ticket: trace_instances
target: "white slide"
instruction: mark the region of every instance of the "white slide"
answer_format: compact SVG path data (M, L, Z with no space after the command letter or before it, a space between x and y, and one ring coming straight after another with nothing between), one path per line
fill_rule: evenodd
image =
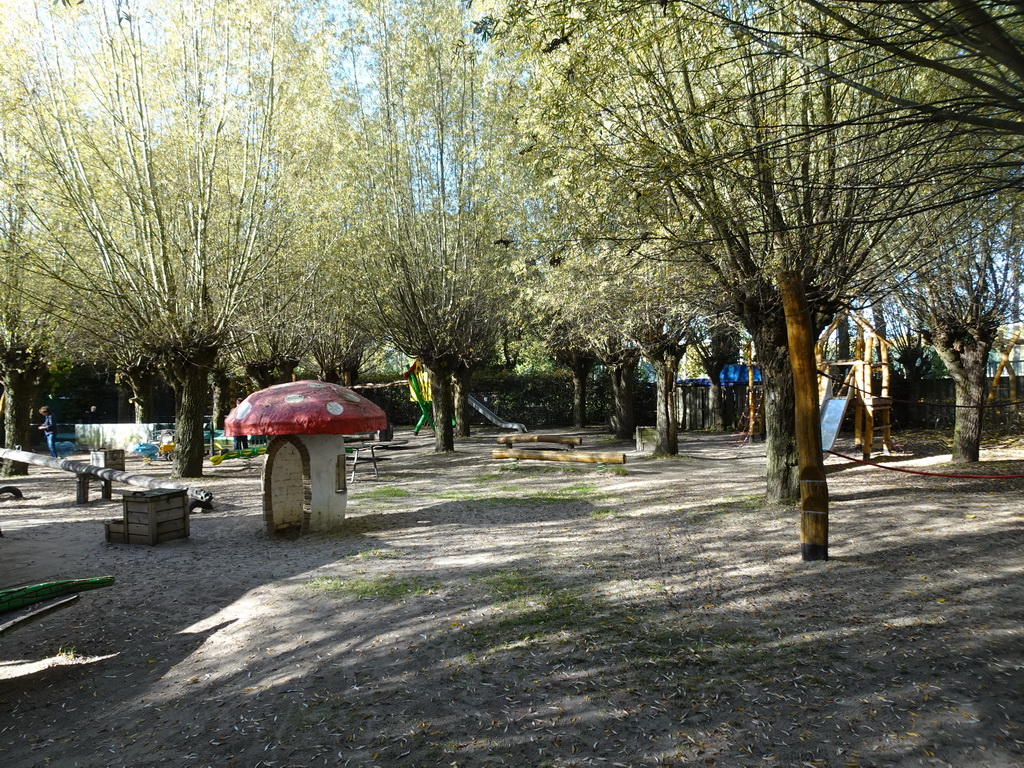
M488 420L494 424L505 429L514 430L525 434L528 430L522 423L512 422L508 422L501 419L485 405L471 395L467 395L467 400L472 407Z
M846 397L828 398L820 405L822 449L827 452L832 449L843 421L852 391L852 387L848 392Z

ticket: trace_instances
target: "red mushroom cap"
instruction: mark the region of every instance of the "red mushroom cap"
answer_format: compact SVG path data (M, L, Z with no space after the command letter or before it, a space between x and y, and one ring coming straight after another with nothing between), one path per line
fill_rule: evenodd
M251 394L229 413L225 421L225 436L253 435L352 434L387 429L387 417L383 410L352 390L339 385L320 381L303 380L273 386Z

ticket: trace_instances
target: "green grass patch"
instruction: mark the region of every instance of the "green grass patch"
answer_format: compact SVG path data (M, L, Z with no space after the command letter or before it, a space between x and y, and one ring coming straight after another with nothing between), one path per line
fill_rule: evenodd
M726 497L712 500L706 505L696 508L680 508L680 512L691 515L694 520L712 520L732 514L748 514L762 511L766 506L766 501L764 495L754 495L750 496Z
M391 486L383 486L379 487L360 491L352 495L365 499L378 499L407 498L413 495L407 490L402 488Z
M523 569L509 569L496 571L473 578L474 582L499 598L504 600L519 599L526 597L547 597L557 592L557 585L546 577L534 571Z
M307 582L306 589L330 598L382 599L396 601L407 597L428 593L432 588L428 585L416 579L399 580L391 574L374 577L362 578L318 577Z
M573 500L584 500L592 502L607 498L609 495L598 491L594 486L588 483L578 483L553 490L548 489L525 494L521 498L528 500L542 504L562 503Z
M602 519L618 517L620 514L618 510L608 508L604 509L599 509L590 512L588 516L593 519L599 520Z
M369 549L360 551L349 556L349 559L360 561L373 560L392 559L400 557L403 553L397 550L385 549Z
M428 495L432 498L436 498L448 500L474 501L481 500L486 497L477 492L452 490L439 493L433 493Z

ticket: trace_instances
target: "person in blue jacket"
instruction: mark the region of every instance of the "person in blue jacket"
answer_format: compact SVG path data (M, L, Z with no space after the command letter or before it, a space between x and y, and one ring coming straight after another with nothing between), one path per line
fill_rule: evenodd
M43 424L38 427L43 431L45 435L47 444L51 457L59 458L55 446L55 442L56 426L49 406L43 406L38 411L44 418Z

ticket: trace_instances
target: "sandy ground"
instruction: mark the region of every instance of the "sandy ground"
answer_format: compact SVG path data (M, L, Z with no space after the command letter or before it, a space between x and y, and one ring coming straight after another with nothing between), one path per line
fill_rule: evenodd
M78 507L72 475L39 468L17 482L25 499L0 501L0 585L113 574L116 585L82 594L76 605L0 638L0 766L277 766L867 766L1024 766L1024 512L1021 480L942 478L885 471L830 458L831 560L805 564L799 557L799 511L763 502L763 447L738 444L733 436L683 435L680 458L653 461L593 430L583 448L627 451L626 467L601 473L593 466L491 461L494 433L482 431L451 455L433 455L431 436L396 435L410 442L389 454L378 479L363 466L351 491L345 532L284 542L265 535L260 504L258 462L226 462L195 483L215 493L216 511L191 517L191 537L153 547L106 543L101 522L120 514L120 494ZM906 440L889 464L926 471L1024 475L1024 452L1017 443L993 447L978 467L951 467L932 440ZM168 465L129 458L129 470L168 474Z

